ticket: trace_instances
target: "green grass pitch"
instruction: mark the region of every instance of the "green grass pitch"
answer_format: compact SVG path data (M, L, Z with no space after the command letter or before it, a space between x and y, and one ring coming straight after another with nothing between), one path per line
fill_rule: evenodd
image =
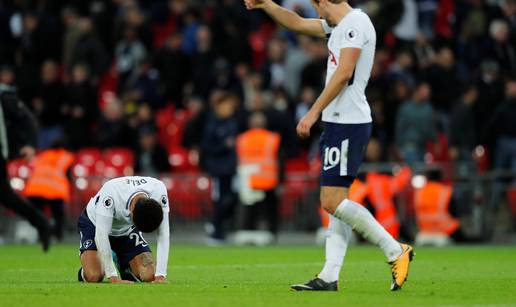
M289 284L306 281L321 270L324 248L312 246L286 246L262 248L244 247L229 247L213 248L198 246L172 246L169 268L169 283L165 285L139 284L132 285L84 284L76 282L76 275L79 265L77 245L57 245L48 254L44 254L35 246L0 246L0 306L209 306L352 306L489 305L516 305L516 247L454 247L441 249L429 248L417 248L409 279L403 290L392 294L389 290L390 274L380 251L370 246L350 247L340 280L340 291L335 293L314 293L289 291Z

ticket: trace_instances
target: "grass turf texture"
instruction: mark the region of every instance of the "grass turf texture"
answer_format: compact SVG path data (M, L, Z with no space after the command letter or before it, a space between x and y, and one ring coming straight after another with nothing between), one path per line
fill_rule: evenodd
M516 305L516 247L455 247L442 249L418 248L409 279L403 290L393 293L389 291L390 273L381 253L373 247L363 246L350 248L341 276L340 291L335 293L295 292L289 290L289 284L306 281L320 270L323 258L323 247L293 247L243 248L231 247L213 248L197 246L172 246L169 269L169 283L165 285L139 284L131 285L89 284L78 283L76 279L79 263L77 247L73 245L57 245L48 254L44 254L35 246L0 246L0 306L211 306L327 306L346 305L352 306L449 305Z

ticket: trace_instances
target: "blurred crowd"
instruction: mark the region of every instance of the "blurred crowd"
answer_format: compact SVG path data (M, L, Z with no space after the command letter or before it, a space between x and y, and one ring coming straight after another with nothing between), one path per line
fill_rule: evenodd
M180 147L201 152L201 165L207 172L220 176L235 172L235 138L248 128L248 118L257 111L265 115L267 128L281 135L281 154L283 158L315 155L321 126L315 128L311 139L299 142L295 135L295 124L311 106L324 86L327 52L325 41L296 35L278 27L261 11L246 11L242 0L67 0L3 0L0 5L0 83L16 85L21 98L32 110L39 124L39 149L50 148L56 139L64 140L72 150L88 147L129 147L136 153L136 170L170 171L168 142L159 142L156 115L164 109L184 112L188 118ZM357 0L350 3L370 14L378 32L377 53L367 93L374 120L373 137L367 159L374 162L391 161L424 162L426 152L444 151L445 160L469 160L478 144L489 150L493 168L516 169L516 0ZM306 17L317 17L308 0L284 0L282 5Z

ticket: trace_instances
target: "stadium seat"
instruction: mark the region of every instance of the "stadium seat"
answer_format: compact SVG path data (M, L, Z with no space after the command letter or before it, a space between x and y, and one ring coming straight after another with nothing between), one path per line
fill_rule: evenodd
M198 156L193 152L181 147L171 147L169 150L169 161L175 171L180 172L199 172L198 163Z
M76 159L73 167L72 168L72 175L75 177L84 177L94 175L100 173L101 169L103 169L102 153L100 149L96 148L85 148L80 150L76 154Z
M134 155L132 151L126 148L110 148L105 151L103 157L104 164L104 168L102 171L102 175L108 178L113 178L119 176L128 176L133 175Z
M159 178L164 182L167 187L170 199L172 203L171 207L172 213L185 220L197 219L203 216L206 210L211 203L210 179L202 175L190 174L189 175L175 176L174 177L170 176Z
M26 160L22 159L19 159L15 160L9 161L7 167L8 175L10 178L17 177L22 179L26 179L31 176L30 175L32 170L29 163Z

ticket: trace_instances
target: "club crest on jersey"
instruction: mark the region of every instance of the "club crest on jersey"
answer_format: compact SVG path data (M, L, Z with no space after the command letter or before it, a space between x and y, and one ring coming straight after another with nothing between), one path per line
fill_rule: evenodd
M112 198L109 196L108 196L104 198L103 203L105 207L109 209L110 208L113 206L114 202L113 198Z
M358 35L357 30L356 30L352 28L351 28L346 31L346 39L350 41L354 41L357 37Z
M83 247L84 249L88 249L93 243L93 240L89 239L87 240L83 243Z

